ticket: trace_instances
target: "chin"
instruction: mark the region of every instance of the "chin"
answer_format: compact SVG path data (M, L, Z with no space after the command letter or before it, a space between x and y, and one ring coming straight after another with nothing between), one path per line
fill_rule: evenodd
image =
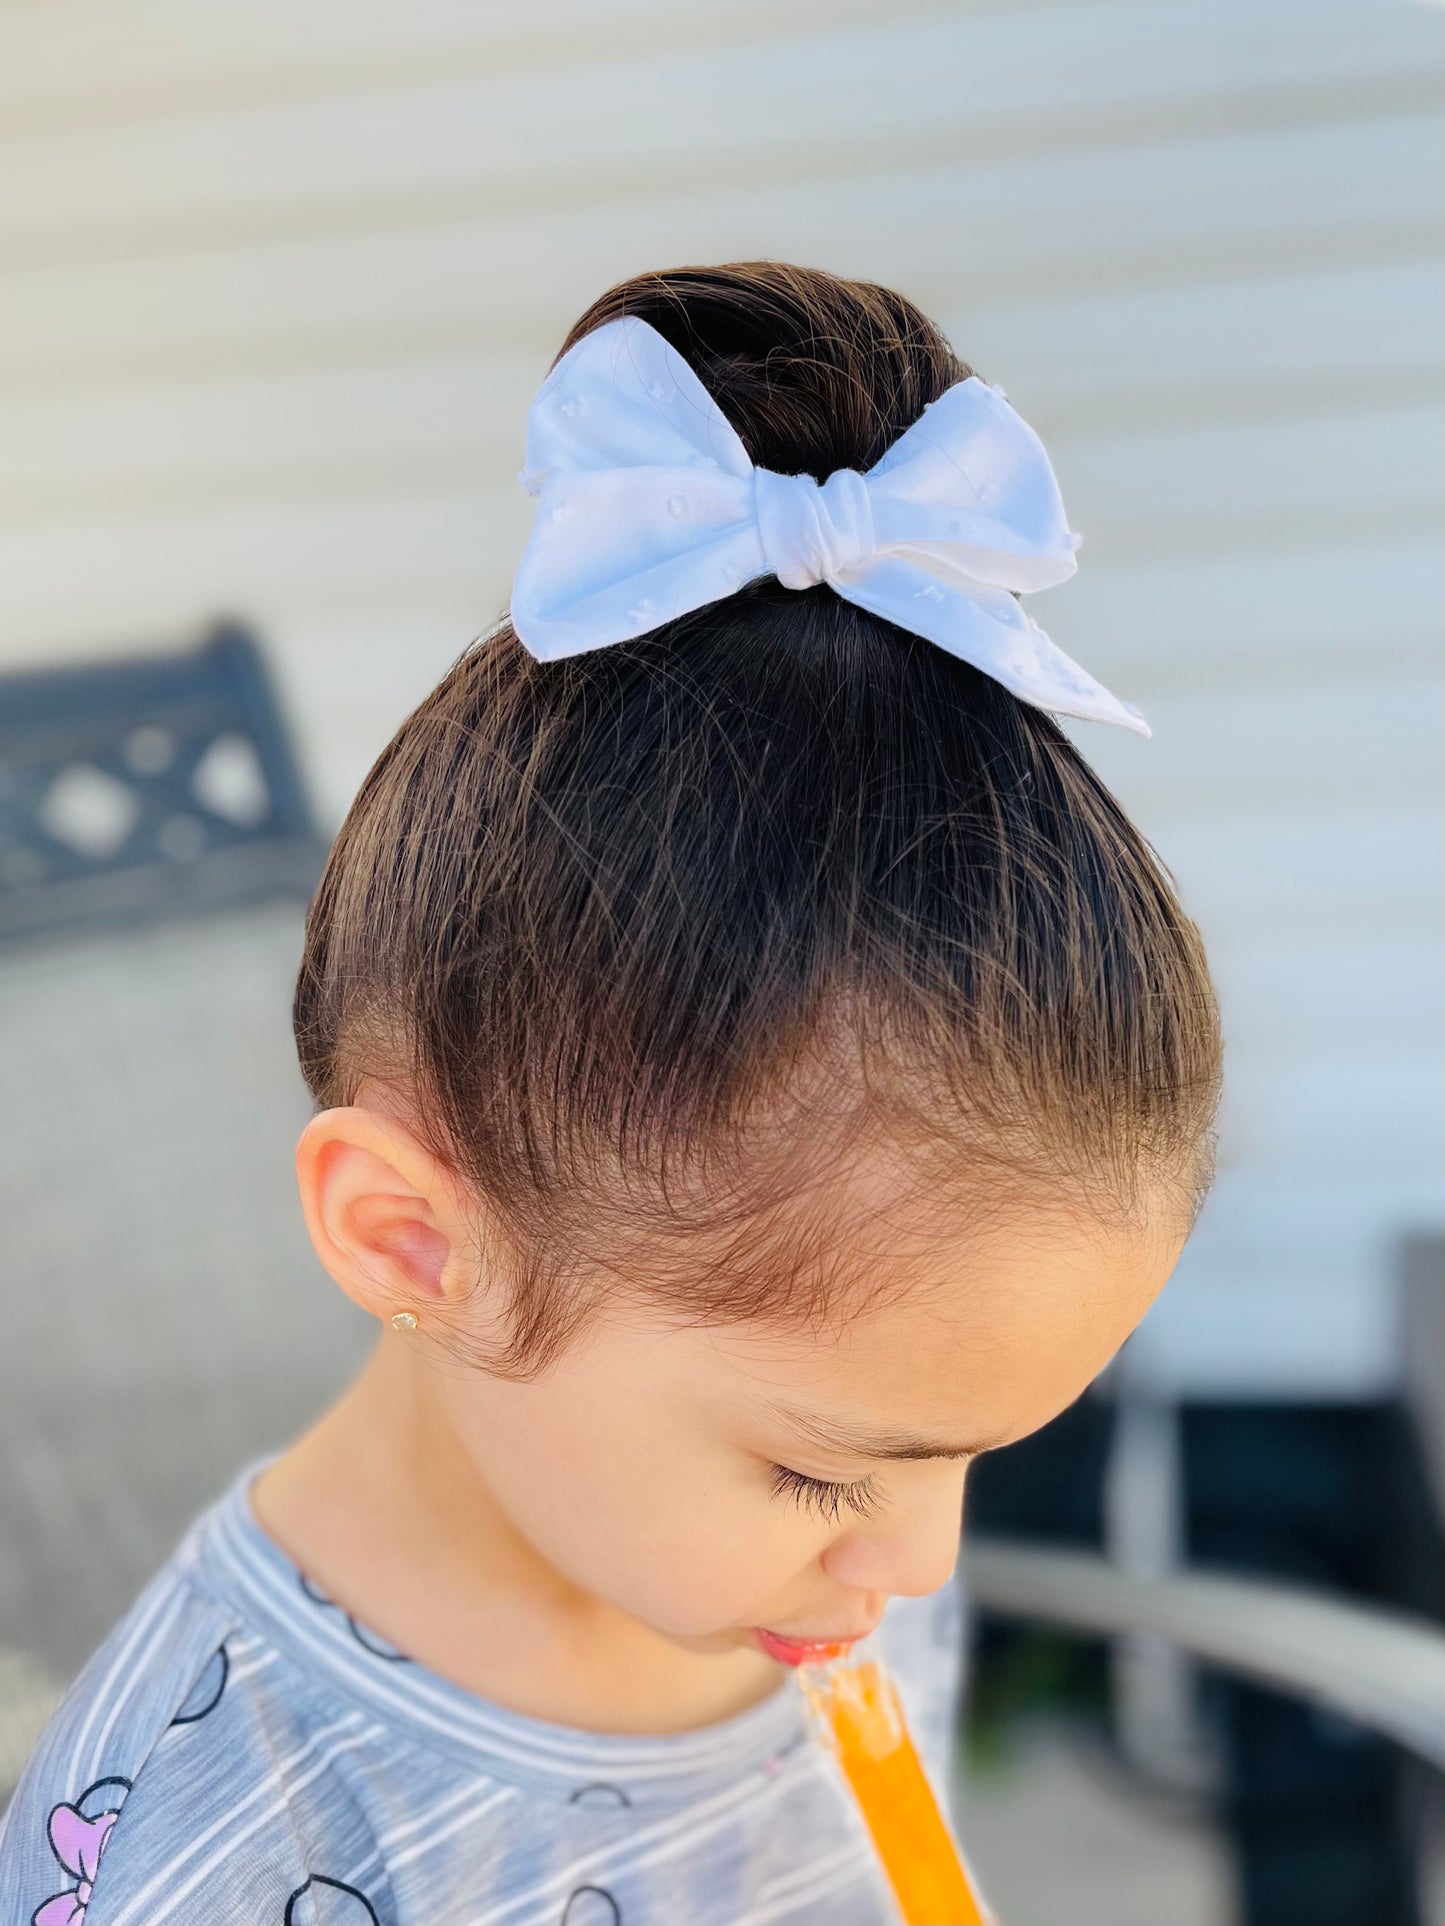
M681 1649L700 1655L723 1655L749 1647L749 1635L744 1629L725 1629L708 1633L686 1634L661 1630L659 1635Z

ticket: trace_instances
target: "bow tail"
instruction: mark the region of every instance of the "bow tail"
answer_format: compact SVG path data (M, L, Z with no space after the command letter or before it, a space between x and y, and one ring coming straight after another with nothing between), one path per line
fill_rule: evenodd
M1117 724L1148 737L1152 733L1140 712L1114 695L1054 644L1008 591L982 585L966 590L942 581L928 571L897 556L885 556L843 578L830 580L836 593L860 607L926 639L999 681L1018 698L1038 708L1073 717Z

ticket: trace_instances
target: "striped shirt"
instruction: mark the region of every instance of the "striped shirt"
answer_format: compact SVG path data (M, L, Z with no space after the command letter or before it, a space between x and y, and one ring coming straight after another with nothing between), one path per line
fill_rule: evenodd
M254 1465L192 1527L176 1553L88 1663L34 1750L0 1832L0 1923L11 1926L495 1926L891 1926L897 1917L862 1822L825 1748L809 1735L794 1681L746 1712L700 1730L659 1737L597 1735L504 1710L410 1660L326 1598L258 1526L248 1500ZM946 1788L960 1656L959 1600L952 1585L926 1599L892 1601L879 1634L936 1787Z

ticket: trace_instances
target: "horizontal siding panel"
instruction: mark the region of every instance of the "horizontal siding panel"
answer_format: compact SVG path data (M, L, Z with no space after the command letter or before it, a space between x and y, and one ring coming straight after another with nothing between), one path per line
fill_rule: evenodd
M688 0L629 0L624 14L614 0L534 0L522 14L496 0L433 0L403 9L379 0L296 8L283 0L252 0L242 11L139 0L119 15L101 0L70 0L63 12L34 4L0 9L0 108L31 123L104 109L132 117L226 100L240 92L258 99L316 87L374 84L421 72L556 65L560 49L574 63L599 57L614 63L622 40L641 47L795 35L802 30L878 20L879 0L734 0ZM1211 11L1204 32L1178 6L1165 29L1186 36L1218 77L1289 78L1298 68L1301 49L1321 44L1318 65L1328 72L1357 49L1360 10L1342 0L1306 7L1295 2L1241 20L1230 10ZM898 20L941 9L981 29L990 11L1018 15L1038 61L1061 36L1061 7L947 0L936 9L911 0L894 0L887 17ZM1427 25L1397 6L1377 21L1371 40L1387 36L1426 62L1435 54ZM1094 36L1132 39L1144 8L1075 4Z
M101 118L132 120L163 113L374 87L479 69L494 73L556 64L560 43L572 64L617 58L620 20L616 0L534 0L523 13L496 0L434 0L400 9L387 0L361 0L296 8L281 0L255 0L242 9L139 0L120 17L103 0L68 0L63 21L44 5L0 8L0 114L27 129ZM811 26L876 18L877 0L789 0L786 11L765 0L627 0L627 36L658 46L712 45L795 34ZM969 0L894 0L899 12L913 17Z
M333 218L290 240L209 219L197 245L150 243L109 226L73 258L25 264L13 247L0 256L0 379L36 378L88 355L97 371L120 367L172 379L187 367L267 365L288 358L464 351L479 343L533 357L539 375L576 314L623 273L679 261L777 254L900 285L939 317L988 300L1039 304L1134 286L1203 286L1215 280L1401 258L1436 260L1443 191L1435 167L1441 120L1435 113L1318 127L1288 127L1070 155L984 154L972 162L915 162L896 147L870 153L870 171L847 181L784 167L745 187L724 167L686 191L674 173L610 206L564 191L543 211L517 200L517 185L459 208L453 198L368 224Z
M878 0L747 0L629 0L622 16L616 0L533 0L524 12L496 0L434 0L400 9L389 0L358 0L296 8L286 0L254 0L243 9L216 7L200 12L184 0L137 0L121 19L104 0L68 0L63 22L44 6L0 8L0 112L26 128L97 118L140 119L160 113L380 87L466 71L504 72L555 65L562 46L571 65L617 61L620 39L658 49L792 38L811 28L877 21ZM893 0L891 12L906 19L966 7L975 17L1000 0Z
M1321 1253L1349 1245L1357 1262L1366 1246L1390 1235L1392 1227L1426 1219L1439 1190L1430 1173L1406 1170L1361 1177L1345 1186L1320 1174L1294 1178L1225 1165L1196 1227L1194 1243L1215 1255L1227 1244L1246 1239L1257 1245L1276 1245L1282 1222L1292 1226L1299 1254L1305 1257L1305 1268L1319 1262ZM1288 1268L1295 1267L1280 1253Z
M1399 1342L1389 1284L1392 1246L1383 1238L1370 1245L1308 1252L1294 1259L1287 1239L1260 1244L1243 1240L1227 1255L1215 1260L1187 1248L1174 1278L1130 1342L1121 1360L1121 1381L1149 1387L1154 1393L1210 1398L1336 1400L1376 1399L1390 1395L1399 1380Z
M1157 1345L1200 1387L1239 1384L1243 1371L1261 1373L1261 1392L1293 1357L1301 1386L1314 1381L1316 1392L1339 1389L1333 1375L1359 1369L1364 1360L1386 1388L1395 1368L1391 1274L1398 1240L1405 1228L1429 1223L1438 1209L1438 1190L1428 1179L1356 1173L1345 1183L1334 1172L1294 1180L1279 1170L1252 1172L1224 1167L1169 1287L1130 1348L1152 1352ZM1300 1334L1316 1338L1348 1319L1356 1348L1337 1356L1334 1341L1301 1355ZM1302 1319L1294 1331L1274 1331L1274 1312L1281 1303ZM1147 1361L1135 1354L1131 1368Z
M1118 407L1130 409L1132 391L1144 387L1147 407L1174 386L1197 392L1200 411L1233 410L1230 384L1245 382L1251 404L1278 383L1295 405L1332 408L1369 392L1379 374L1426 368L1439 384L1441 323L1445 318L1445 264L1428 259L1300 272L1287 270L1185 287L1102 289L1053 300L951 302L937 317L960 352L1015 394L1019 406L1044 407L1056 418L1091 393Z
M1031 599L1031 607L1052 638L1107 679L1116 677L1143 707L1158 694L1208 694L1222 684L1245 693L1308 686L1323 678L1389 675L1402 663L1440 670L1439 632L1445 605L1445 557L1435 531L1427 539L1355 542L1282 552L1212 555L1192 562L1113 564L1083 554L1078 575L1059 588Z
M1267 541L1280 520L1295 527L1317 515L1344 533L1355 515L1364 521L1410 502L1433 512L1445 493L1438 415L1420 407L1370 409L1363 394L1357 411L1256 425L1235 422L1168 433L1081 437L1050 433L1048 422L1037 424L1051 447L1073 526L1083 531L1088 559L1107 550L1115 524L1126 524L1134 535L1157 525L1164 539L1177 543L1181 524L1218 518L1237 524L1259 523Z
M532 365L439 363L430 359L401 366L351 367L156 390L141 387L106 396L0 400L0 500L14 513L85 513L96 505L143 503L149 493L199 500L237 475L243 497L287 486L288 476L363 462L395 467L400 481L408 466L438 457L472 466L479 484L501 467L504 448L519 461Z
M1322 685L1307 683L1293 689L1250 686L1156 698L1147 714L1154 734L1150 741L1099 728L1076 735L1091 763L1131 809L1149 817L1193 804L1207 809L1223 794L1257 804L1330 805L1345 789L1362 812L1384 801L1407 802L1437 787L1445 758L1438 670L1398 679L1357 669L1356 674Z
M948 331L990 377L1007 375L1017 405L1055 434L1075 439L1131 420L1148 427L1152 437L1269 412L1271 402L1298 415L1312 407L1344 412L1381 403L1401 380L1439 391L1438 344L1445 273L1434 265L1404 264L1391 269L1255 283L1185 296L1177 292L980 310ZM81 512L136 485L142 493L159 485L189 499L234 470L249 490L310 464L474 456L479 481L521 438L525 409L539 372L536 355L488 354L481 338L468 353L303 368L287 374L238 374L101 389L0 387L0 504L28 519L53 507ZM979 355L973 336L1013 343L1008 353Z
M1342 786L1331 808L1316 804L1296 809L1278 803L1265 813L1239 806L1236 788L1221 788L1209 813L1193 807L1177 815L1160 808L1142 816L1140 824L1177 880L1183 901L1221 957L1269 944L1283 928L1299 941L1335 946L1353 944L1367 930L1372 941L1388 944L1438 941L1442 831L1434 794L1423 795L1413 806L1357 810Z
M1371 1059L1438 1062L1445 1046L1445 1011L1441 998L1442 959L1439 932L1410 943L1382 944L1367 927L1357 932L1355 940L1324 948L1311 943L1284 944L1279 930L1256 930L1250 944L1229 949L1212 960L1229 1047L1268 1067L1303 1058L1334 1064Z
M1440 1079L1435 1060L1420 1055L1339 1063L1327 1059L1283 1069L1242 1055L1231 1064L1221 1111L1221 1154L1231 1164L1247 1167L1259 1178L1279 1179L1286 1172L1318 1182L1331 1179L1349 1185L1406 1176L1422 1187L1437 1186L1445 1150Z
M584 171L594 181L614 166L674 169L687 156L740 156L756 143L779 152L844 146L855 155L933 124L952 127L981 155L999 137L1016 146L1023 126L1057 139L1060 118L1085 112L1092 128L1152 109L1167 135L1191 102L1334 87L1343 110L1374 84L1395 83L1402 101L1419 95L1420 47L1409 32L1362 37L1348 15L1281 0L1261 12L1247 40L1219 28L1206 9L1163 9L1153 0L1120 0L1115 4L1038 11L1024 34L1008 11L885 21L770 44L764 59L753 46L655 54L645 41L601 71L557 66L488 78L483 57L476 76L355 96L325 94L300 102L14 135L6 145L6 171L18 188L0 214L0 237L12 244L108 226L212 219L227 208L342 204L475 184L503 197L512 178L538 168L559 182Z
M1393 1291L1399 1241L1405 1232L1439 1223L1442 1205L1437 1171L1288 1170L1225 1163L1174 1277L1122 1354L1122 1375L1137 1382L1208 1396L1372 1397L1390 1394L1400 1367Z
M471 629L481 629L504 605L533 506L516 486L500 491L459 490L452 495L292 501L274 494L252 505L171 518L69 523L24 530L0 528L0 647L9 660L19 660L24 639L42 621L51 637L70 631L106 635L128 624L145 628L203 618L219 607L252 613L273 625L297 590L344 590L352 607L363 609L373 592L425 592L429 581L470 585Z

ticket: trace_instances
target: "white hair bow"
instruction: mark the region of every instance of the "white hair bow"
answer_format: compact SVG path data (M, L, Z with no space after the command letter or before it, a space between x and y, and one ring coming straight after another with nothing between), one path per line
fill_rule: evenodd
M624 316L585 335L559 361L532 400L521 485L539 498L533 528L515 579L510 612L515 633L534 657L554 660L640 635L769 574L791 589L826 582L839 596L945 648L1039 708L1151 733L1138 710L1119 700L1048 639L1014 597L1062 583L1078 566L1057 483L1041 441L994 387L971 375L934 400L867 473L841 468L822 481L754 467L739 437L686 361L645 320Z

